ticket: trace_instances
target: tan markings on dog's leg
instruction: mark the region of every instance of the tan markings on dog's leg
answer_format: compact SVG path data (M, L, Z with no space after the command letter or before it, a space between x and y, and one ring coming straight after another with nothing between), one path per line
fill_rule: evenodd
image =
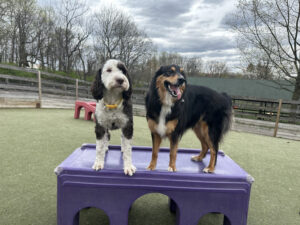
M206 143L205 136L208 135L208 127L206 123L200 119L194 127L193 130L200 141L201 143L202 149L199 155L195 156L192 157L192 160L197 161L202 161L205 156L206 156L208 149L208 144Z
M149 170L154 170L156 167L158 154L160 145L162 140L160 136L156 133L153 133L152 136L153 140L152 157L151 161L148 167L146 168Z
M213 173L215 168L216 158L216 152L214 148L213 147L212 145L210 148L210 161L208 167L204 168L203 171L207 173Z
M156 132L157 124L154 120L150 119L148 119L147 123L148 121L148 126L151 132L154 133Z
M204 136L206 143L207 143L210 150L210 161L208 167L204 168L203 171L207 173L213 173L214 171L216 160L216 152L213 145L208 133L209 129L207 125L207 133L204 134Z
M182 67L181 66L180 71L182 73L184 71Z
M177 69L173 66L172 65L171 70L175 72L176 70Z
M174 142L172 140L171 136L169 136L170 144L170 158L168 171L175 172L176 170L176 163L177 153L178 145L178 141Z
M175 129L178 123L178 119L174 119L176 120L169 121L167 122L166 127L166 134L168 135L172 133Z

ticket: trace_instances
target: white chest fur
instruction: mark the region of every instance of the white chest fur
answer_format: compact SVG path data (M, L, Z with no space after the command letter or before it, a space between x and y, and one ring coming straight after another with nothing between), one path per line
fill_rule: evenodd
M107 129L116 129L125 127L126 123L128 122L128 118L123 112L123 105L119 105L116 109L107 109L104 104L102 100L97 103L96 108L95 115L98 122L101 126Z
M171 97L168 93L165 98L164 104L162 105L159 118L158 125L156 129L158 134L162 137L165 137L166 131L167 130L166 123L166 117L170 112L171 114L171 109L173 105Z

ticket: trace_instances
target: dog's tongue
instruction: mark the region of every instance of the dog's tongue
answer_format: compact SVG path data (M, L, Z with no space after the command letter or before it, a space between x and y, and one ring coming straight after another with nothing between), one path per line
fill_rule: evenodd
M171 89L176 92L177 98L178 100L181 99L181 93L179 88L175 86L171 86Z

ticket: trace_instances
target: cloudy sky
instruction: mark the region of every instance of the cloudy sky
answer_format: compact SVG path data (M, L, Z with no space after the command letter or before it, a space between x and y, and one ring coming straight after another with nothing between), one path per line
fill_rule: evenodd
M203 60L213 60L226 61L232 71L236 71L239 64L239 55L236 46L234 35L224 23L226 16L234 11L237 0L85 0L91 10L96 12L104 5L108 6L112 5L130 14L140 29L145 30L148 35L153 41L159 51L177 52L184 55L194 56L193 55L201 56ZM50 0L43 0L49 2Z

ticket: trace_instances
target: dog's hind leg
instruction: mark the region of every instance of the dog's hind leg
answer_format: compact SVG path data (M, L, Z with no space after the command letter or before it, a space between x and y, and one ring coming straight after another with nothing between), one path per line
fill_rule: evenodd
M133 134L133 125L132 121L129 121L126 126L122 129L121 144L121 149L123 153L124 173L126 175L132 176L135 172L136 171L136 167L132 164L132 147L131 143Z
M192 159L194 161L202 161L204 157L205 157L207 153L209 148L207 143L205 139L205 134L208 134L208 127L205 122L201 121L199 121L195 126L193 129L193 130L198 138L200 140L202 149L199 155L192 156L191 160Z
M218 149L219 145L218 142L217 142L213 140L211 134L214 132L210 132L210 134L205 135L205 137L206 143L207 143L210 150L210 160L209 165L205 168L203 170L204 172L209 173L213 173L215 168L217 157Z
M96 158L92 168L95 170L100 170L104 168L104 163L105 153L107 149L108 145L108 134L102 126L97 123L95 128L96 138Z
M162 140L160 136L156 133L151 133L152 139L152 144L153 142L152 149L152 158L150 163L148 167L146 168L149 170L154 170L156 167L158 154L160 145Z
M214 145L210 145L209 150L210 148L210 161L208 167L204 168L203 171L207 173L213 173L215 168L217 156L217 150L212 146Z

